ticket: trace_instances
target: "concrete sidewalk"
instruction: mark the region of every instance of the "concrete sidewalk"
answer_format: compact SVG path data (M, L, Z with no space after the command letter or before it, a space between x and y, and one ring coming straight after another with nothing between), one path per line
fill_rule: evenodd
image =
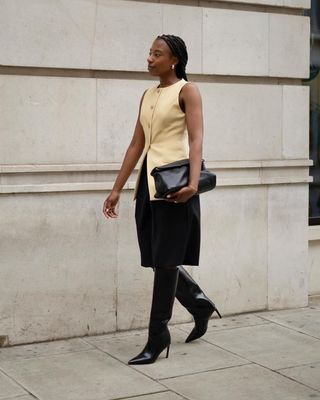
M183 342L194 324L170 325L172 340L169 357L165 359L165 350L154 364L139 366L128 366L127 361L141 350L146 341L147 330L72 339L0 349L0 400L106 400L110 399L163 400L191 399L196 400L289 400L320 399L320 297L310 299L309 307L299 309L245 314L210 320L208 332L202 338L190 343Z

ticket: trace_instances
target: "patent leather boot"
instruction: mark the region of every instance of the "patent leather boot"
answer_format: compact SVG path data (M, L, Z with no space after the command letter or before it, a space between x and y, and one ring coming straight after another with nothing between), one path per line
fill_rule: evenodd
M191 313L194 319L195 325L185 342L189 342L199 338L205 334L207 330L209 320L212 314L216 311L219 317L222 318L214 303L206 296L199 286L182 266L178 266L179 272L178 282L176 292L176 297L181 304Z
M154 278L152 304L150 316L148 336L148 340L142 351L135 357L129 360L128 364L147 364L155 362L158 357L163 350L167 349L166 358L168 358L171 341L170 333L167 325L172 315L172 312L177 284L179 271L177 267L169 269L154 268Z

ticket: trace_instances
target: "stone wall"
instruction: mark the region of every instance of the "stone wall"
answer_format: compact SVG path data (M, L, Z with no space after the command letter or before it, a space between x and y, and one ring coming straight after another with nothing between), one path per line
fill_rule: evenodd
M202 213L202 242L200 267L187 267L224 314L258 310L306 306L308 291L308 235L309 129L308 124L309 96L308 87L301 86L301 79L309 76L309 18L301 15L302 8L310 7L309 0L203 1L159 1L62 0L58 2L29 0L27 8L24 0L1 0L0 5L0 249L1 259L0 336L8 336L10 344L95 334L147 326L150 307L153 271L141 267L135 230L133 193L135 174L129 179L121 197L118 220L106 220L102 213L103 202L110 190L133 132L140 98L145 89L154 84L146 71L146 59L153 37L164 32L183 36L189 48L188 78L198 84L203 98L205 121L204 155L207 166L217 174L217 188L212 192L201 195ZM172 323L192 320L190 315L176 302Z

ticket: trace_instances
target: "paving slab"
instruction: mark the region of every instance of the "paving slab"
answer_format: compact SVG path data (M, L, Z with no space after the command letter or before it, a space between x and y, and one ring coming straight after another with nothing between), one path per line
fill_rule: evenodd
M307 334L320 339L320 309L301 308L301 309L286 310L282 310L275 312L269 312L257 313L257 315L265 320L277 323L290 328Z
M42 400L106 400L159 392L167 389L160 384L118 361L101 351L93 350L55 355L3 362L1 367L6 373L24 386L28 390L37 397Z
M171 337L171 343L168 360L165 357L166 351L163 351L155 363L146 365L137 365L132 367L155 379L159 379L210 370L220 368L224 368L236 365L240 365L248 363L248 361L230 353L202 340L198 340L190 343L185 343L185 339L187 335L183 331L170 327ZM138 354L143 348L147 340L147 330L131 336L125 335L111 335L102 339L96 340L95 346L125 363L130 359Z
M227 329L231 329L246 326L261 325L266 324L271 322L254 314L241 314L243 315L230 316L221 318L213 318L209 320L208 327L208 331L215 331ZM194 326L194 322L189 323L181 324L174 326L186 332L190 332Z
M89 350L94 348L93 346L83 340L79 338L74 338L67 340L59 340L55 341L45 342L23 345L19 345L11 347L5 348L0 349L0 368L2 362L7 361L14 361L22 359L51 355L70 352Z
M33 396L27 395L25 396L12 397L3 399L4 400L41 400Z
M295 367L284 369L279 370L278 372L283 375L289 377L314 389L320 391L320 363L316 363L318 364L313 364Z
M0 400L5 400L6 398L25 394L27 393L23 388L3 373L0 370Z
M168 387L191 400L229 400L233 399L242 400L301 400L320 399L320 393L280 375L263 367L254 364L250 364L221 370L210 371L197 374L167 379L160 381Z
M267 324L248 327L244 327L216 332L210 332L205 335L205 340L209 342L217 345L224 349L228 350L246 359L275 370L305 364L320 362L320 340L295 331L291 329L274 324Z
M185 397L183 397L171 391L165 391L167 392L158 393L147 395L140 396L136 397L130 397L122 400L130 399L131 400L185 400Z

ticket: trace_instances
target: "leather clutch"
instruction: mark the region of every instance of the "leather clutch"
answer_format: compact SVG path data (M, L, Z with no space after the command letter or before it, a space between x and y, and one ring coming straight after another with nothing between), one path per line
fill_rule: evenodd
M156 191L155 198L166 198L168 194L175 192L188 185L189 179L189 172L190 168L189 159L184 159L153 168L150 174L154 177ZM216 187L216 175L205 168L204 160L202 160L201 169L198 186L198 190L196 194L200 194L213 189Z

